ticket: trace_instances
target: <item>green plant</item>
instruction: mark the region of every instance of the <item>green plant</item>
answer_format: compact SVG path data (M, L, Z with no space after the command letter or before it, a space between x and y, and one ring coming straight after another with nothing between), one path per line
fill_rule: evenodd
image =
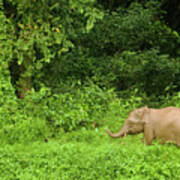
M179 164L178 158L180 154L177 147L169 145L160 145L155 143L150 147L142 145L139 139L133 140L129 137L125 138L125 140L108 141L104 136L99 139L95 139L96 145L91 143L81 142L82 143L74 142L68 142L56 141L51 140L47 143L41 142L35 142L25 146L21 144L16 144L12 146L8 145L0 147L1 160L0 167L0 178L7 179L66 179L90 179L88 180L97 179L143 179L147 180L152 179L178 179L180 175Z
M86 87L82 88L70 93L65 93L61 95L54 95L47 100L48 106L48 108L46 112L46 116L47 120L51 126L58 130L61 128L67 131L71 130L76 129L83 126L88 127L92 126L94 122L99 123L100 118L102 117L104 112L108 111L109 102L113 100L114 94L112 91L104 91L97 86L93 85L94 86Z

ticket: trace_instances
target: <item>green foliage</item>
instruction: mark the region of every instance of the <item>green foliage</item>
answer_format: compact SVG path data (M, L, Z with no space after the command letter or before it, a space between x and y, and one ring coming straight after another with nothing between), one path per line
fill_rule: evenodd
M146 105L150 107L168 106L169 105L179 106L179 94L173 96L163 97L159 98L160 102L159 103L155 102L154 97L148 98L145 94L141 94L136 90L133 94L128 94L127 99L117 98L115 94L112 90L104 91L100 88L92 84L90 87L86 87L62 94L51 95L50 91L46 88L42 88L39 92L32 92L22 100L15 100L3 105L1 108L0 137L2 143L8 143L13 144L17 142L30 142L36 140L57 137L61 137L66 132L71 132L80 129L93 129L99 131L99 127L110 126L113 128L119 129L119 125L123 124L124 120L127 116L129 112L136 108ZM126 95L121 94L124 98ZM151 98L153 102L150 102Z
M12 43L12 39L11 35L6 32L12 28L8 25L8 21L6 18L3 13L3 5L1 0L0 3L0 22L1 20L0 27L0 130L1 132L4 125L4 124L8 123L12 124L11 117L13 115L14 109L15 111L17 106L16 99L17 101L14 91L15 91L11 83L10 74L8 67L8 63L10 59L11 56L7 56L7 54L11 54L12 50L8 45Z
M38 70L42 68L44 63L48 63L52 59L56 58L66 52L70 49L74 47L72 40L75 40L75 37L80 33L88 31L92 28L97 19L101 19L103 15L99 10L94 7L94 2L88 0L86 1L68 1L70 2L62 1L53 1L53 3L48 1L28 1L30 2L15 0L17 1L11 1L9 0L4 3L4 12L13 28L11 32L15 40L11 45L14 51L9 55L13 56L13 60L18 62L18 64L24 63L27 67L32 74L32 67Z
M107 138L102 138L98 145L85 143L74 143L68 142L64 144L56 141L50 141L47 143L37 142L25 147L21 145L8 146L8 145L0 148L1 155L0 173L0 177L4 179L53 179L51 180L60 179L87 179L91 180L96 179L143 179L147 180L150 179L178 179L180 175L178 156L180 156L179 149L172 145L159 145L155 143L150 148L141 144L140 140L133 142L123 140L118 140L111 143L106 143Z
M12 50L9 46L10 43L12 43L11 36L6 32L11 28L8 24L8 21L4 15L2 11L3 9L2 3L0 0L0 10L1 8L0 15L0 22L1 20L0 27L0 104L7 103L7 98L10 102L11 100L10 96L13 96L14 90L12 87L10 79L10 74L8 68L8 63L10 59L7 55L7 54L11 54Z
M49 122L52 125L56 128L61 127L62 128L66 131L76 129L79 127L85 126L86 127L91 125L92 127L93 123L93 122L100 123L104 112L108 111L108 105L109 101L112 101L114 94L110 91L104 92L99 88L96 85L94 88L90 87L86 87L73 93L65 93L62 95L55 95L55 96L48 99L48 110L46 111L46 115Z
M154 1L156 2L154 6L146 7L139 3L133 3L127 8L121 7L115 11L111 13L107 13L103 20L98 23L94 28L90 35L87 35L86 46L90 47L90 50L93 54L98 55L104 54L114 55L114 53L120 53L125 50L141 50L148 49L152 47L156 48L162 46L163 40L167 40L169 31L166 33L164 29L163 24L160 20L159 16L160 16L162 12L159 8L159 1ZM92 46L96 46L96 48L92 48ZM93 41L92 43L91 38ZM156 18L157 15L157 20Z
M154 141L150 148L142 144L142 134L127 137L123 139L110 139L105 132L105 127L109 127L113 131L119 130L129 112L136 108L146 105L153 107L180 106L180 96L179 92L180 82L180 45L180 36L178 31L170 28L168 24L164 22L164 12L160 2L156 0L146 1L130 1L122 2L116 1L106 2L91 0L78 0L74 1L58 0L53 1L45 0L0 0L0 139L1 143L0 152L0 179L7 179L109 179L179 179L180 175L179 166L179 149L173 145L161 145ZM19 88L23 89L26 93L24 99L17 99Z
M80 80L81 84L85 84L90 78L98 87L115 88L120 94L122 90L132 91L135 88L139 89L143 94L144 92L149 96L154 95L158 96L173 92L178 90L180 86L179 81L180 74L179 59L179 49L180 37L178 32L173 30L164 23L163 18L164 11L161 10L159 1L154 1L143 4L139 3L133 3L127 8L121 7L115 11L111 12L106 11L104 18L98 21L90 33L80 36L79 41L81 46L73 50L59 59L59 61L53 62L51 63L43 69L44 74L43 81L48 86L56 92L65 92L71 90L71 86L80 87L75 83Z
M124 51L119 55L115 55L114 57L108 56L104 56L96 58L94 57L88 57L83 55L79 55L74 56L71 54L64 59L64 60L48 66L45 72L49 73L49 75L44 82L56 92L58 93L61 92L71 91L71 88L77 87L77 88L83 84L87 84L87 83L90 78L97 85L102 88L103 87L110 88L114 87L120 94L122 90L132 91L136 88L150 96L154 94L158 96L167 94L167 92L172 92L177 90L180 85L179 81L180 73L180 67L179 58L173 58L166 54L161 54L160 50L154 49L143 51ZM57 66L58 70L56 71Z
M23 142L30 141L38 139L43 139L49 137L56 137L61 136L63 132L71 131L76 130L83 127L86 128L91 129L98 125L102 123L101 121L106 111L107 113L109 107L109 103L115 98L115 94L111 91L104 91L93 84L92 86L83 88L70 93L58 94L51 95L49 89L43 88L38 92L33 92L24 98L23 100L15 101L14 104L8 104L4 107L7 110L1 109L2 117L1 115L2 120L0 124L1 129L0 132L0 137L3 142L15 143L16 142Z
M32 0L30 1L8 0L6 1L2 1L1 6L2 10L1 13L2 21L1 28L4 34L1 35L3 41L0 43L0 47L4 47L1 52L6 63L9 63L12 79L12 83L16 90L19 97L24 97L24 93L30 89L37 83L37 78L42 76L43 72L41 70L45 64L48 64L49 62L58 60L65 54L75 48L74 47L79 45L78 38L81 34L90 32L98 18L100 20L103 16L101 9L96 8L96 2L91 0L81 1L55 1L51 2L47 0L40 1ZM8 68L6 66L5 72ZM34 78L36 80L32 82Z
M176 93L173 95L173 96L169 94L165 97L162 96L161 98L164 103L164 106L173 106L180 107L180 92Z
M179 87L179 80L178 82L179 70L180 66L179 65L179 59L170 58L169 55L164 54L160 54L159 51L155 50L149 50L151 51L135 52L129 51L125 51L121 54L120 58L114 58L114 63L113 65L116 78L113 79L123 79L127 81L128 82L123 82L126 87L127 88L131 88L129 87L135 86L142 90L142 92L146 92L149 95L153 94L157 95L164 94L168 91L172 91L175 87Z

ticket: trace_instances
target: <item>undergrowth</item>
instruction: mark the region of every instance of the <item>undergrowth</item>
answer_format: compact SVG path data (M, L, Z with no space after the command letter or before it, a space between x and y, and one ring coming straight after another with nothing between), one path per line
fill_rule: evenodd
M1 179L17 179L28 180L32 179L45 180L51 179L54 180L58 179L69 180L80 179L84 180L86 179L90 180L99 179L123 179L121 180L130 179L136 180L143 179L147 180L158 179L179 179L180 175L180 166L179 161L180 151L175 145L160 145L154 142L152 146L146 146L141 143L138 136L121 139L112 140L107 137L101 137L96 133L90 131L92 141L93 136L94 141L90 142L85 140L80 142L69 141L65 143L64 138L57 140L51 140L47 143L41 142L35 142L26 146L18 144L12 146L8 145L0 148L0 175ZM82 139L85 133L82 133Z
M1 123L2 127L0 131L1 135L0 160L0 179L7 180L13 179L24 180L29 180L33 179L42 180L55 180L59 179L68 180L80 179L81 180L108 179L127 180L125 179L140 180L171 179L175 180L180 178L180 165L179 160L180 152L177 146L170 144L160 145L158 142L154 141L152 146L147 146L142 143L143 134L133 135L129 135L125 138L112 139L106 134L105 130L106 126L114 132L120 129L125 119L130 111L136 108L144 105L145 97L132 95L131 98L125 100L113 95L113 92L105 93L87 89L80 92L78 97L68 94L56 97L56 106L52 104L54 99L50 96L49 102L52 106L47 106L47 97L45 102L43 98L45 94L29 100L29 104L23 104L22 100L18 105L22 108L16 113L13 108L5 112L12 113L12 117ZM63 125L56 126L53 121L46 119L44 113L55 112L51 119L56 118L60 122L60 117L67 118L66 114L74 112L78 112L81 108L85 108L88 104L88 108L85 111L88 123L84 125L77 123L75 127L70 130L66 131ZM158 107L173 105L180 107L179 100L179 93L171 98L166 96L166 103L161 102ZM70 108L62 114L58 113L58 108L63 105ZM71 125L71 119L68 123L67 127ZM14 119L16 119L16 123L12 124ZM153 102L149 105L153 106ZM78 108L75 108L76 103Z

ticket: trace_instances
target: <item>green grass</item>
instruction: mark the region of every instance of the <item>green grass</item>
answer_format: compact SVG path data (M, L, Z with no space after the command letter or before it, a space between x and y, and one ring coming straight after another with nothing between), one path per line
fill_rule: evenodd
M174 145L170 144L161 145L154 141L152 146L147 146L142 143L143 134L133 135L128 135L127 137L114 139L108 136L105 131L105 127L109 127L114 132L120 129L129 112L136 107L130 106L132 103L122 105L120 101L116 102L110 104L108 111L102 115L102 118L97 118L93 120L97 123L97 127L93 128L93 121L88 130L84 127L79 127L79 130L69 132L57 131L55 138L49 138L47 133L43 133L47 136L38 136L38 127L43 132L45 132L44 126L39 121L39 125L29 123L26 119L22 121L22 123L17 124L4 131L4 136L1 136L0 159L0 180L77 180L159 180L180 180L180 148ZM23 137L20 139L27 138L23 141L15 141L19 136ZM37 136L36 141L32 137ZM20 129L18 125L22 126Z
M105 134L103 128L99 131L90 131L82 130L64 135L59 139L51 139L47 142L39 141L24 145L22 144L6 145L0 148L0 179L15 180L13 179L28 180L50 180L48 179L54 180L58 179L62 180L87 179L92 180L97 179L108 180L113 179L124 180L131 179L135 180L146 179L171 179L175 180L180 178L180 151L175 145L161 145L155 142L152 146L146 146L141 143L142 134L133 136L127 136L126 138L112 139Z

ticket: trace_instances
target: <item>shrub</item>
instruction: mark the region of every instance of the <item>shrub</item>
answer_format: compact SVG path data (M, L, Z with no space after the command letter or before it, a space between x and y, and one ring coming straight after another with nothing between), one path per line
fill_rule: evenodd
M115 95L114 94L111 90L107 91L104 91L97 86L93 85L94 86L86 87L82 88L70 93L66 93L62 94L54 95L47 100L48 105L48 108L46 112L46 118L48 122L49 122L51 126L58 129L61 128L66 131L73 130L83 126L88 127L92 126L94 122L99 123L99 121L102 117L104 112L108 111L109 102L112 101Z
M109 104L114 98L115 96L112 91L104 91L96 85L91 85L91 87L86 87L77 90L70 93L59 94L55 94L51 95L49 89L43 88L38 92L33 92L27 96L22 100L15 101L15 104L10 105L6 106L7 109L2 117L3 119L0 124L1 128L0 133L0 137L3 142L7 142L11 143L18 142L24 142L39 139L45 139L48 137L54 137L61 135L65 131L69 131L76 130L83 127L86 128L93 128L100 123L102 118L107 110L108 110Z
M155 179L179 179L180 174L178 156L179 158L180 153L176 147L167 145L163 146L156 144L150 147L144 146L141 144L126 142L108 143L102 142L103 137L97 146L85 143L77 143L75 144L70 142L63 144L57 142L51 141L48 143L34 143L25 147L21 145L5 146L0 148L0 155L1 159L0 170L0 177L4 179L56 179L62 179L66 180L71 179L86 179L90 180L97 179L131 179L135 180L142 179L146 180Z

